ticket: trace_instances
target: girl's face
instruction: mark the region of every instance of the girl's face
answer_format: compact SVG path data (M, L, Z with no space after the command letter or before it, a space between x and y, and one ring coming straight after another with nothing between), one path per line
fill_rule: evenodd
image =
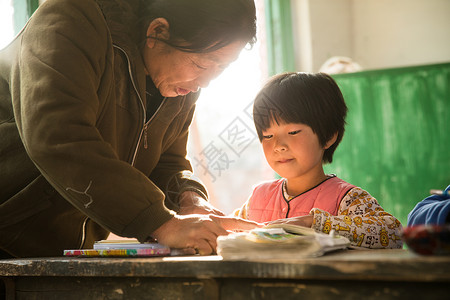
M273 170L282 177L286 178L290 182L297 180L304 182L310 182L321 179L325 176L322 165L323 152L335 142L330 140L325 146L320 145L318 137L313 131L310 126L300 123L280 123L272 122L270 127L263 132L262 145L266 159Z

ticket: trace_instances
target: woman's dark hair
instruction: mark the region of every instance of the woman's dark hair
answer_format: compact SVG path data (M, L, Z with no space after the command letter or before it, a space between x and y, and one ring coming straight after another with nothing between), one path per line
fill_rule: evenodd
M345 129L345 119L347 112L347 108L342 94L338 86L332 77L324 73L283 73L275 76L271 78L257 95L254 102L253 111L254 122L260 141L262 141L262 132L271 126L271 122L282 123L301 123L310 126L319 139L320 144L323 146L337 133L337 140L332 146L325 150L323 158L323 163L331 163L333 158L333 154L342 139Z
M161 41L184 52L197 52L195 53L215 51L236 41L244 41L252 47L256 41L256 12L255 5L253 0L141 0L142 10L142 22L146 29L151 21L157 18L163 18L167 20L169 24L170 39Z

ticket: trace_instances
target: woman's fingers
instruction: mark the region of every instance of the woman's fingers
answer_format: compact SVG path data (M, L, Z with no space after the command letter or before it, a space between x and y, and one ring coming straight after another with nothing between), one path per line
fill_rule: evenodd
M208 215L178 215L164 224L153 233L153 236L161 243L174 248L194 248L200 255L207 255L215 253L217 245L217 237L223 235L228 235L228 230L248 230L263 226L262 224L233 217L226 217L210 214Z
M314 217L314 215L304 215L306 216L301 216L283 219L276 220L274 221L268 222L268 224L290 224L307 227L311 227Z
M163 224L163 225L153 232L152 236L156 238L160 243L174 248L193 248L198 250L198 252L204 255L210 254L214 252L217 244L216 243L217 236L227 234L226 230L221 227L217 224L207 215L176 215L174 218Z
M238 231L243 230L249 230L261 227L263 226L263 224L234 217L225 217L214 215L210 215L209 217L216 223L221 227L226 230Z
M225 216L225 213L219 210L214 208L213 210L213 214L220 216Z
M210 255L214 253L215 253L216 246L213 246L211 245L209 240L200 239L198 244L195 248L197 254L204 255Z

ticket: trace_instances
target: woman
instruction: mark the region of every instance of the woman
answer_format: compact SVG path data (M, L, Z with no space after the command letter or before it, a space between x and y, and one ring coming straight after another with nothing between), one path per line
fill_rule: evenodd
M226 217L208 203L206 189L192 174L192 168L186 157L187 136L199 91L236 59L244 46L255 42L255 8L252 0L47 0L36 12L16 39L0 53L0 133L2 140L0 148L0 248L4 256L60 256L64 249L91 248L94 241L106 238L110 232L144 241L153 238L171 247L193 247L202 255L215 252L217 236L227 234L227 229L248 229L256 227L256 223Z

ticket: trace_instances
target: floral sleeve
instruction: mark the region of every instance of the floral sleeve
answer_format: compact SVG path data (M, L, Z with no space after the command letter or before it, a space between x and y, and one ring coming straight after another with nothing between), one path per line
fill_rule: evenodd
M248 209L249 201L248 199L241 207L242 208L235 209L232 214L234 217L238 217L244 219L248 219L247 213Z
M339 234L348 238L353 246L369 248L401 248L403 244L401 238L402 225L396 218L384 210L379 204L376 199L367 192L358 187L350 190L342 200L338 211L338 215L336 216L317 208L313 208L310 213L314 214L314 218L312 228L318 231L327 233L334 229Z

